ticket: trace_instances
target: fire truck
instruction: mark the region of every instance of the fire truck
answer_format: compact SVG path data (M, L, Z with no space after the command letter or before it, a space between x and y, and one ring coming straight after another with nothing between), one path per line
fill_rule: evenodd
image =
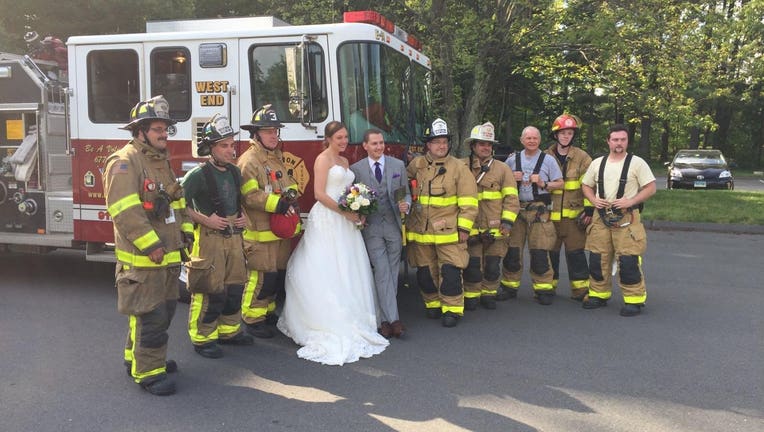
M146 33L71 37L67 40L68 70L62 70L60 63L0 52L0 248L27 249L42 252L58 248L83 248L88 261L113 261L113 228L103 197L102 174L106 158L130 139L129 132L118 129L129 121L129 111L137 102L162 94L169 102L171 117L179 122L170 128L168 144L176 174L182 176L200 162L195 144L202 125L216 113L228 116L232 125L249 124L253 111L270 103L285 126L281 131L284 159L288 172L281 175L294 177L300 185L300 208L306 213L314 202L311 179L314 159L323 149L323 130L328 121L341 120L348 126L351 144L345 152L351 163L365 155L360 144L365 130L374 127L384 132L387 153L404 158L409 146L415 143L430 115L430 60L421 51L420 42L375 11L346 12L342 23L293 26L273 17L256 17L146 22ZM249 134L239 134L239 152L247 148Z

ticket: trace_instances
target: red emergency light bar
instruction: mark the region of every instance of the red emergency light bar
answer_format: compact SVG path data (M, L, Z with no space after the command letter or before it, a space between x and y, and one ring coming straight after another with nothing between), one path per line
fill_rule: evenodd
M421 51L422 45L420 41L398 27L391 21L379 13L374 11L351 11L347 12L344 12L344 23L365 23L374 25L392 34L397 38L401 40L418 51Z

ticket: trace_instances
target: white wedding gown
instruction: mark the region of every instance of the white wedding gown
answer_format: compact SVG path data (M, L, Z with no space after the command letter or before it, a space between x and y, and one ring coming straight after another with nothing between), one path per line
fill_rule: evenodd
M316 202L312 208L305 227L305 232L288 263L286 277L286 298L283 311L277 325L278 329L303 347L296 352L300 358L330 365L341 365L381 353L388 346L388 341L378 333L373 290L373 276L361 232L349 221L337 213ZM354 172L336 164L329 170L326 188L327 194L336 200L354 180Z

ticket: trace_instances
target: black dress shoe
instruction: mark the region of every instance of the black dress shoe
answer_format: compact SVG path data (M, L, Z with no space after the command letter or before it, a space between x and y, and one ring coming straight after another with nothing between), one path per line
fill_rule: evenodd
M589 297L589 298L583 301L582 306L584 309L594 309L604 307L607 305L607 300L602 299L597 297Z
M177 363L173 360L170 359L165 362L166 373L173 373L177 372L178 368ZM125 360L124 364L126 368L127 375L132 377L131 368L133 363L126 361Z
M389 339L393 336L393 332L392 327L390 323L386 321L385 321L380 324L380 326L378 329L378 333L384 337L384 338Z
M639 315L641 312L642 304L627 304L621 308L620 313L621 316L628 317Z
M451 312L447 312L442 315L442 325L445 327L455 327L457 324L460 316Z
M223 352L221 348L215 342L211 342L201 345L194 345L195 351L200 355L207 358L215 359L223 357Z
M426 315L428 319L437 319L441 317L441 309L439 308L427 308L426 311Z
M551 293L537 293L536 298L537 302L542 305L550 305L552 304L554 295Z
M496 300L501 301L505 301L511 299L517 298L517 289L502 287L504 286L500 286L497 291Z
M174 381L171 380L164 375L162 378L154 380L146 381L139 383L142 388L151 394L160 396L164 396L174 394L176 390Z
M467 310L471 311L476 310L480 302L480 299L476 297L472 298L465 298L464 301L464 309Z
M226 339L219 339L217 343L224 345L254 345L254 338L250 335L243 332L240 332L230 338Z
M485 309L494 310L497 308L496 298L493 296L481 296L480 299L480 303Z
M258 338L274 338L274 331L267 327L266 321L262 321L252 324L246 324L246 331L251 335Z

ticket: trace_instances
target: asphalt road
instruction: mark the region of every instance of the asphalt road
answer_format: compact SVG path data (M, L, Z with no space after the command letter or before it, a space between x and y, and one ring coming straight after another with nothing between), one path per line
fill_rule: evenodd
M563 283L553 306L535 305L526 283L517 300L499 304L499 310L470 312L456 329L443 329L438 322L425 319L415 291L401 291L402 317L410 330L407 340L395 340L382 355L340 367L321 366L295 357L296 346L282 335L249 347L224 347L226 357L214 361L194 354L185 331L186 305L180 305L171 329L170 355L179 362L178 394L160 399L143 392L127 378L121 361L126 319L116 313L112 265L85 263L79 253L58 252L44 257L5 255L0 264L0 431L365 431L673 431L764 431L764 368L762 270L764 236L682 232L649 232L649 249L644 259L650 300L641 317L625 318L618 316L621 298L617 289L609 307L588 312L566 297L567 283Z

